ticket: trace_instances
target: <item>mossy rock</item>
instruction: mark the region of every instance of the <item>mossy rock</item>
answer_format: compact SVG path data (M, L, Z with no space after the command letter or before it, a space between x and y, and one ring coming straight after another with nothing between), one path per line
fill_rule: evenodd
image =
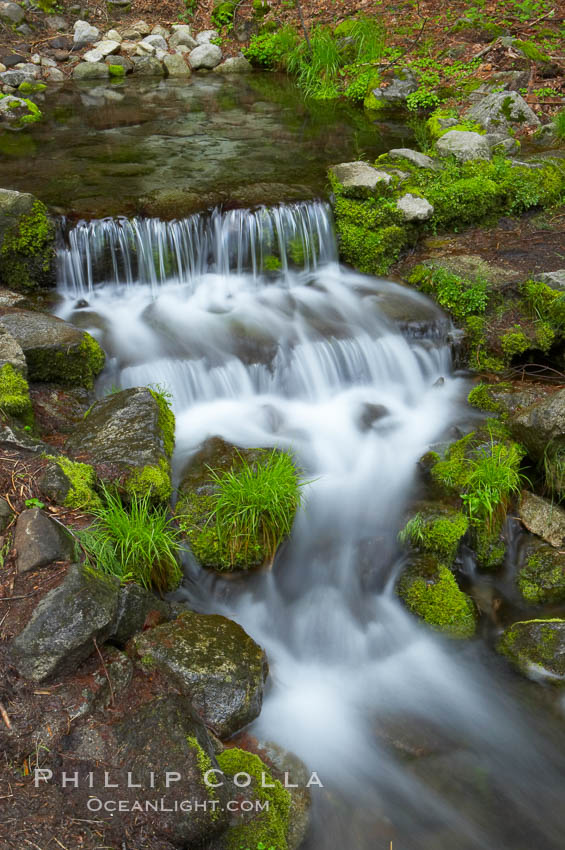
M473 600L460 590L452 573L435 555L414 555L397 582L396 591L409 611L418 617L434 630L453 638L462 639L472 637L476 632L477 614Z
M91 464L102 482L116 484L125 500L133 496L142 497L149 493L155 503L166 503L171 496L170 459L174 445L174 417L163 394L148 388L132 388L111 395L94 404L68 440L65 449L73 459Z
M98 717L74 728L62 743L62 750L79 756L85 771L92 772L102 800L115 799L115 789L104 788L104 771L111 762L114 777L120 788L120 799L127 800L129 813L135 801L166 799L166 805L156 813L149 808L143 815L144 827L150 835L160 837L163 846L182 848L205 848L229 827L228 802L228 783L213 788L210 783L218 783L222 778L210 737L185 696L171 693L151 699L151 686L145 682L135 706L124 711L117 710L109 720ZM112 819L113 827L124 835L131 815L116 811ZM167 778L177 773L182 781L168 783ZM128 783L128 773L136 780ZM189 812L186 808L187 801L192 807Z
M51 382L64 386L80 386L91 389L95 378L103 368L105 356L98 343L87 333L56 317L42 313L14 308L0 311L0 324L15 338L22 348L27 364L29 380L36 382Z
M49 463L40 480L39 485L41 494L54 502L70 509L79 509L87 511L100 506L101 502L96 490L97 478L93 467L87 464L75 462L61 455Z
M561 552L545 542L533 539L527 546L524 553L524 563L517 576L518 587L524 599L531 604L537 604L548 603L553 604L565 602L565 557Z
M469 525L468 518L459 510L450 505L437 502L422 502L414 505L412 515L404 527L400 535L401 539L411 544L415 549L435 555L447 566L451 566L456 556L461 541L467 532Z
M189 463L183 474L179 488L179 498L175 511L181 529L185 532L194 556L204 568L221 572L246 571L272 563L275 555L258 532L252 536L245 548L234 550L220 537L214 517L214 495L219 491L211 476L211 470L220 474L232 471L236 473L245 465L252 467L268 462L273 450L260 448L246 449L227 443L218 436L207 440Z
M33 422L33 411L27 382L20 372L15 369L12 364L7 363L0 368L0 417L19 420L22 424L31 426Z
M187 695L204 722L220 737L229 737L255 719L260 714L264 684L269 670L265 653L238 624L219 615L206 615L187 612L175 620L144 632L133 639L131 646L142 666L159 672L172 681L181 692Z
M217 756L218 764L227 777L233 777L239 773L251 776L251 784L246 789L237 789L239 797L242 790L245 798L267 804L265 811L239 815L226 834L213 844L213 850L241 850L239 848L274 847L278 850L289 850L287 839L290 824L291 806L291 796L280 781L275 778L267 766L257 755L235 747L229 747Z
M27 293L38 288L55 285L55 226L44 205L30 194L0 188L0 278L2 285L16 291Z
M518 670L534 678L543 678L548 681L557 684L565 683L565 620L557 619L536 619L517 622L505 630L498 644L498 651L507 657Z

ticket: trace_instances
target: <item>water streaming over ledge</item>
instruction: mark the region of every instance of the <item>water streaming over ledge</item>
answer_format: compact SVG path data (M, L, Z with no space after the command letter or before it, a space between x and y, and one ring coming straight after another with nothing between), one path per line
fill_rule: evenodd
M422 630L397 602L392 587L400 564L396 535L406 503L413 495L417 459L456 421L467 383L452 373L445 317L423 297L393 283L361 275L338 266L331 214L323 203L213 213L166 224L156 220L101 220L62 230L60 253L60 314L96 335L108 353L108 366L98 389L160 383L171 390L177 419L176 478L203 440L216 434L242 446L277 446L295 451L307 479L306 504L273 571L229 581L209 575L189 560L182 596L199 610L219 612L235 618L268 651L271 673L263 710L251 732L290 748L318 772L327 790L316 798L313 833L307 850L387 850L393 838L395 850L523 850L560 847L562 830L559 749L539 730L535 711L516 701L506 667L478 641L458 645Z
M321 264L337 261L337 253L327 205L323 203L297 203L291 205L257 209L252 211L238 209L223 213L218 208L209 215L193 215L178 221L165 222L152 218L108 219L81 222L63 234L63 244L59 251L59 280L64 291L81 296L92 291L95 285L108 280L127 286L143 284L155 287L168 282L190 283L200 279L204 273L211 270L226 276L250 271L254 278L264 271L281 269L284 273L292 266L312 270Z

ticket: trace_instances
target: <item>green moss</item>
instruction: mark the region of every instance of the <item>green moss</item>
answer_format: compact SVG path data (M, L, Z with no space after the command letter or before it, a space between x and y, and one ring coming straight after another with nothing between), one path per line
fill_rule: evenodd
M114 64L109 64L108 68L110 76L116 78L124 77L126 72L124 65Z
M127 480L125 486L125 490L126 496L142 498L149 494L153 502L158 503L165 503L169 501L172 491L170 468L168 462L163 459L156 465L148 465L139 470L135 470Z
M84 331L81 342L70 346L65 350L61 349L39 348L33 349L28 352L27 357L29 372L33 381L46 382L53 381L59 384L69 386L82 386L88 389L92 388L95 378L102 369L105 361L104 352L94 338Z
M377 275L386 273L390 267L398 258L402 250L407 244L409 240L407 229L397 225L393 225L381 227L374 231L362 226L355 225L346 220L341 220L337 218L336 222L340 251L343 260L364 273Z
M256 797L260 802L269 803L268 809L258 813L250 822L232 827L229 831L226 846L228 850L238 850L249 847L255 848L263 844L267 848L274 846L278 850L287 850L287 835L289 824L291 797L280 782L274 778L266 766L257 755L235 748L228 748L217 756L218 764L225 774L232 777L239 773L247 774L255 780L253 790Z
M51 285L53 281L53 269L55 228L43 203L35 201L29 214L21 218L18 223L5 234L0 253L0 275L5 285L18 291L28 291L37 287Z
M281 262L279 258L273 255L269 255L264 258L263 262L263 266L266 271L276 271L280 270L281 266Z
M163 442L165 452L170 459L174 450L175 440L175 417L170 405L170 396L161 389L150 389L151 394L159 406L158 424L163 436Z
M197 764L203 781L206 774L210 771L214 769L212 762L209 756L202 747L195 736L187 736L186 740L188 745L196 754ZM207 794L210 799L217 799L217 794L215 788L207 785ZM211 814L211 820L214 821L218 819L220 815L219 809L214 808Z
M409 568L401 577L398 583L397 592L409 610L424 621L432 628L454 638L468 638L474 635L476 628L476 611L473 601L459 589L453 575L446 566L431 561L419 563L416 567Z
M531 340L529 340L519 326L515 326L503 334L501 338L501 346L504 353L509 359L528 350L531 346Z
M101 503L99 497L95 491L96 481L96 474L92 466L83 463L75 462L65 457L58 457L57 464L70 482L70 487L63 504L70 509L84 509L88 510L100 507Z
M448 312L456 319L463 319L471 314L483 313L487 307L489 286L486 279L477 276L474 280L466 279L454 274L443 268L433 268L423 265L418 265L412 271L408 282L426 294L431 296Z
M474 550L476 554L477 566L483 570L490 571L498 569L503 564L506 553L506 545L500 536L500 532L502 525L503 518L501 515L492 527L483 525L473 527L471 537Z
M432 139L437 140L451 130L456 130L476 132L483 135L485 131L481 125L471 121L459 118L456 111L444 108L437 108L426 121L427 129ZM455 125L443 127L441 122L445 120L455 118L459 122Z
M23 94L30 94L39 93L47 89L47 85L43 83L38 82L34 82L24 81L18 87L18 91Z
M565 654L563 650L563 628L565 621L555 618L520 621L515 623L505 630L497 646L498 651L505 656L521 671L527 674L531 673L533 668L541 668L551 675L550 681L558 684L562 682L565 675Z
M13 417L20 420L25 424L33 425L33 411L27 382L23 376L13 368L11 364L7 363L0 370L0 413L5 417Z
M437 555L448 566L453 563L461 540L467 532L469 524L468 518L460 511L440 504L433 504L428 506L424 506L409 521L399 535L400 542L409 542L417 549Z
M532 554L527 557L526 562L518 574L518 586L522 595L526 601L534 604L547 603L557 603L565 601L565 561L562 555L547 544L540 544Z
M469 392L467 399L469 404L472 406L488 412L496 413L500 413L501 409L500 404L493 399L489 391L489 385L482 383L480 383Z
M525 41L514 39L513 42L513 48L518 50L527 58L531 61L541 64L551 63L551 57L541 51L533 41Z

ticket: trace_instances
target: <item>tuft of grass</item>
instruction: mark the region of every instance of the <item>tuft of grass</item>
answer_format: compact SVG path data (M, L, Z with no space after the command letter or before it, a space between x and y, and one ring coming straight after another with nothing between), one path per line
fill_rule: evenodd
M295 513L302 501L301 488L304 484L298 481L298 472L290 455L273 449L264 462L250 464L240 455L241 465L224 472L210 471L211 478L218 490L213 496L213 502L211 519L215 521L218 538L222 546L226 549L233 565L238 556L259 544L268 558L272 558L282 540L290 534Z
M94 521L89 528L79 533L79 539L85 552L88 563L105 573L115 576L123 583L134 581L146 588L164 592L175 588L182 580L182 572L178 562L179 534L165 508L154 508L149 493L142 497L133 496L129 505L125 506L117 493L103 487L103 498L100 505L93 509Z
M305 40L298 43L289 55L287 61L287 68L289 72L296 75L299 87L304 91L305 95L319 99L333 99L339 97L338 75L342 60L338 45L329 29L322 27L313 27L310 36L310 47Z
M462 501L466 505L471 522L484 523L489 528L493 527L506 513L512 498L520 492L524 478L520 471L520 465L522 454L520 447L516 444L491 443L490 447L476 450L474 457L469 460L469 471L465 484L466 492L461 495Z

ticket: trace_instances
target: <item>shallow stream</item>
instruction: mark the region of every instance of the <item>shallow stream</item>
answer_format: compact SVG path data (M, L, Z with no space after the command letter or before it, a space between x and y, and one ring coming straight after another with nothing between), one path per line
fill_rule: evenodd
M262 740L272 740L298 754L326 785L314 794L313 825L308 850L393 850L549 850L563 847L565 741L559 716L544 690L515 676L482 639L459 643L431 634L406 613L394 595L394 580L403 562L396 538L407 503L416 495L416 463L425 450L466 425L468 380L452 369L449 322L427 299L393 283L363 276L339 266L330 211L323 201L310 201L256 209L218 211L167 223L155 218L113 219L67 224L61 246L58 314L95 334L108 353L108 366L98 386L100 396L113 387L161 384L171 391L178 425L174 464L177 477L203 439L217 435L243 446L277 446L294 452L307 480L304 506L272 570L230 581L209 575L188 559L181 597L200 610L224 613L238 621L268 652L271 674L263 710L250 732ZM184 88L155 85L133 91L131 104L105 105L87 125L78 126L89 108L84 92L69 93L70 126L50 139L33 136L46 159L29 159L39 196L74 213L111 213L136 211L141 196L172 187L204 193L262 181L307 186L307 197L323 193L327 164L359 155L360 138L373 156L384 145L369 124L355 129L341 113L314 117L285 83L258 78L228 82L207 77ZM140 173L120 173L114 153L129 146L136 151ZM1 185L31 188L16 156L13 180L0 173ZM496 628L483 601L485 632Z

